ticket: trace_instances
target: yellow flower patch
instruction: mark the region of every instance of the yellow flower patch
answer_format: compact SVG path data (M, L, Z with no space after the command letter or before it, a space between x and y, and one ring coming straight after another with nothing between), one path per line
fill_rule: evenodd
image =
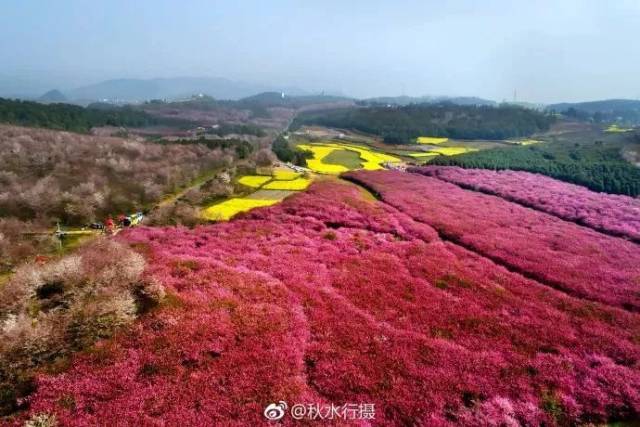
M312 180L305 178L298 178L291 180L274 180L263 186L263 189L268 190L283 190L298 191L305 190L310 184Z
M266 183L272 179L270 176L252 175L246 175L237 180L238 182L243 185L253 188L259 188Z
M444 143L448 141L448 138L444 137L434 137L422 136L417 138L416 142L419 144L430 144L435 145Z
M203 217L206 219L217 221L225 221L230 219L238 213L248 211L254 208L268 206L278 203L281 200L275 199L259 199L237 198L232 198L204 209L202 213Z
M616 124L611 124L607 129L606 127L605 132L610 133L620 133L629 132L633 130L634 129L626 128L622 128L620 127Z
M275 169L273 172L273 178L277 180L293 180L299 177L301 173L286 169Z
M322 160L335 150L348 150L358 153L362 161L362 168L368 170L375 170L382 169L382 163L389 162L400 162L399 158L356 145L336 143L327 143L323 144L302 144L297 146L301 149L311 151L314 155L313 159L308 159L307 164L309 168L318 173L337 174L351 170L343 165L325 164Z
M431 151L431 152L449 156L462 154L470 152L478 151L479 150L473 148L459 147L439 147L439 148L432 150Z

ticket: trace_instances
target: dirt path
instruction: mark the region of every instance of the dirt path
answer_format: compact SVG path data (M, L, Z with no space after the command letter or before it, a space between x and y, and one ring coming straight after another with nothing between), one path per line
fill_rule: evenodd
M195 180L179 191L169 195L164 198L151 208L150 210L155 210L155 209L173 204L179 199L185 195L190 190L199 188L207 182L214 178L222 169L219 168L202 175Z

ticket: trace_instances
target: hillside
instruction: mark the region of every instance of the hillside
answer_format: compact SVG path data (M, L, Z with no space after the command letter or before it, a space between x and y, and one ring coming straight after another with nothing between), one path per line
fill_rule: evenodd
M154 143L123 139L0 125L0 236L0 274L5 272L35 255L50 252L54 247L53 236L49 233L58 222L61 226L84 226L96 221L103 221L110 215L128 214L151 207L163 197L202 175L223 167L227 167L237 159L247 157L253 148L248 142L231 140L198 142ZM42 233L42 238L32 238L27 232Z
M326 180L276 206L257 210L227 223L195 228L138 228L119 235L118 242L143 254L147 261L143 283L162 283L162 292L148 290L161 304L135 321L120 309L118 319L132 326L76 356L64 373L41 373L27 413L18 416L15 425L34 414L52 414L62 425L163 423L189 425L263 425L265 408L271 403L317 402L320 407L360 402L379 425L433 424L442 425L568 425L637 419L640 414L640 345L636 335L640 328L640 300L636 292L640 251L637 245L499 198L467 190L435 178L411 173L382 171L352 173L347 177L373 191L378 200L356 185ZM122 289L130 289L130 281L139 280L139 269L127 268ZM308 416L305 412L284 412L285 423L294 422L294 414ZM31 275L24 273L15 285L28 286ZM96 272L89 271L87 281L103 273L99 263ZM20 339L12 338L13 348L20 350Z

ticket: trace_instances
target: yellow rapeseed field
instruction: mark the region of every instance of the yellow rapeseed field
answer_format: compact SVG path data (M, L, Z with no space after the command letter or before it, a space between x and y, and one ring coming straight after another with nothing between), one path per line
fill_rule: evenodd
M281 202L279 199L259 199L237 198L232 198L204 209L202 214L205 219L218 221L223 220L228 220L238 213L248 211L254 208L268 206Z
M298 178L290 180L275 180L268 183L261 188L268 190L283 190L298 191L306 189L311 183L311 179L303 178Z
M293 180L299 177L301 173L286 169L278 168L273 171L273 178L277 180Z
M421 136L417 138L416 142L419 144L430 144L435 145L447 142L449 138L443 137L435 137Z
M350 169L342 165L327 164L322 162L323 159L335 150L348 150L358 153L363 162L362 167L367 170L375 170L382 169L381 164L387 162L400 162L399 158L356 145L337 143L324 143L322 144L304 144L298 145L298 148L311 151L314 155L313 159L308 159L307 164L309 168L318 173L331 174L337 174L348 171Z
M253 188L259 188L266 183L272 179L271 176L251 175L247 175L242 177L237 181L241 184Z
M448 156L463 154L469 152L478 151L478 150L474 148L460 147L439 147L439 148L432 150L431 151L431 152L440 154Z
M304 150L311 151L314 155L312 159L307 159L307 165L313 172L328 174L339 174L348 171L347 167L340 165L326 164L321 161L335 149L335 148L323 145L315 145L301 144L297 147Z
M629 132L633 130L634 129L626 128L622 128L620 127L616 124L611 124L607 129L606 127L605 132L610 133L620 133Z

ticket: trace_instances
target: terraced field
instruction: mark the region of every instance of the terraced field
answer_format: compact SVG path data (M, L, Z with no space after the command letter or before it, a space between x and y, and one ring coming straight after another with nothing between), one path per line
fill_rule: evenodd
M297 191L305 190L312 182L311 178L302 177L300 173L293 171L280 168L274 170L272 175L249 175L243 176L238 179L238 183L254 190L251 194L241 197L234 197L214 204L203 209L202 216L206 219L214 221L226 221L238 214L259 207L270 206L280 202L290 195Z

